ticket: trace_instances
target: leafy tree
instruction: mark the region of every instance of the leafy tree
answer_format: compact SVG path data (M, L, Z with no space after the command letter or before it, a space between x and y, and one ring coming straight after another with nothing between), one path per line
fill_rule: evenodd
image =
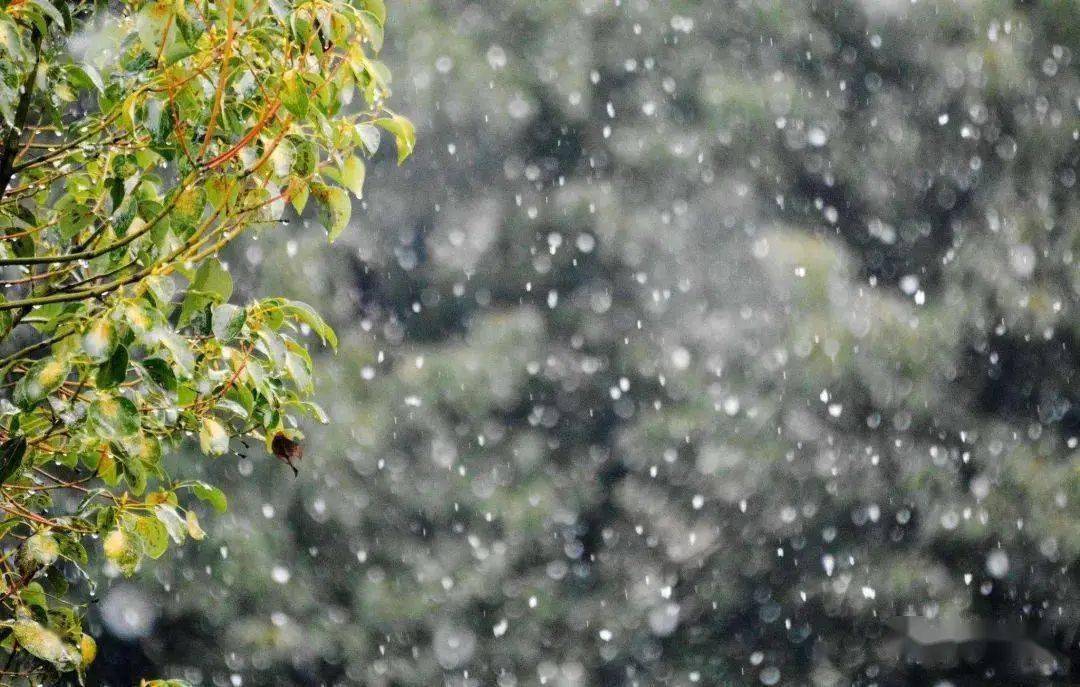
M309 332L335 347L336 335L312 307L280 297L230 304L234 283L218 252L245 231L271 231L289 210L301 215L309 203L331 242L345 229L364 182L364 160L380 146L380 129L394 135L400 163L413 150L413 125L385 107L390 74L378 59L386 13L382 0L161 0L114 3L56 3L46 0L12 0L0 8L0 232L0 275L5 294L0 299L0 501L3 554L0 558L0 618L5 680L46 681L60 672L82 672L97 654L94 641L81 627L85 594L68 586L85 578L90 551L100 546L109 565L128 576L176 542L204 537L193 503L200 500L223 512L227 497L210 483L173 478L162 467L162 456L192 436L207 456L226 454L234 437L253 437L290 465L301 456L299 418L324 421L323 411L305 399L312 389L312 364L303 339Z

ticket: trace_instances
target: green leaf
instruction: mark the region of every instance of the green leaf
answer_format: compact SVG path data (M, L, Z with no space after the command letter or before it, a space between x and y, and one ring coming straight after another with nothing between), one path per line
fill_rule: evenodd
M206 303L192 314L188 323L196 336L206 336L212 333L212 316L210 304Z
M64 667L78 660L77 654L68 647L57 633L35 621L28 619L20 619L12 623L12 633L15 639L25 651L37 658L59 667Z
M232 294L233 286L233 280L228 271L224 269L219 260L215 259L209 259L200 265L193 282L190 288L209 295L221 302L227 301Z
M112 388L121 384L126 378L128 367L128 352L125 346L120 345L116 347L112 355L106 362L99 366L96 378L96 386L101 389Z
M39 582L34 581L29 584L19 592L19 597L26 606L39 608L44 611L48 611L48 600L43 588Z
M222 343L228 343L237 337L241 331L246 321L246 310L238 306L226 303L216 307L212 311L212 329L215 337Z
M348 188L358 199L362 198L364 182L366 173L364 164L362 160L353 154L347 158L342 164L340 170L341 179L344 186Z
M215 209L221 209L225 206L235 201L238 194L238 185L231 183L230 179L224 176L216 176L211 178L204 184L206 199Z
M171 40L163 54L163 64L166 66L173 64L185 58L197 53L196 49L183 40Z
M325 410L319 404L308 401L298 401L293 403L297 408L321 424L329 424L330 420Z
M367 11L360 11L358 15L364 28L365 33L374 51L379 53L383 44L383 28L382 23L376 15Z
M285 365L286 353L286 348L282 337L274 331L265 327L259 330L258 335L263 344L266 353L271 363L275 366L279 367Z
M116 334L115 329L111 321L105 317L100 317L92 322L84 333L81 341L83 350L92 361L100 363L109 359L116 341Z
M182 405L188 405L194 402L198 395L198 393L188 384L178 385L177 392L177 401Z
M315 171L318 160L317 149L315 143L309 139L297 138L292 138L293 150L292 173L299 177L304 178L309 176Z
M74 537L70 536L60 536L58 540L61 555L65 558L80 565L88 565L88 555L84 547L80 541Z
M284 299L273 299L271 302L277 305L284 316L290 317L306 324L326 343L336 350L338 342L335 332L310 305L299 301Z
M303 180L294 176L290 182L288 189L288 196L290 201L298 215L302 214L307 204L309 196L309 191L308 184Z
M286 370L298 389L303 393L310 393L313 389L313 385L311 377L311 372L308 365L305 360L298 355L288 352L286 355Z
M239 415L244 418L249 417L254 406L254 397L251 391L246 384L240 383L232 386L227 393L227 397L233 400L244 412Z
M177 388L177 381L176 377L168 363L164 360L160 358L149 358L142 361L142 365L154 382L167 391L175 392Z
M169 536L165 525L156 517L140 517L135 524L135 533L139 537L144 553L152 559L157 559L167 550Z
M15 475L21 466L27 449L27 441L25 436L17 436L5 440L0 446L0 484L7 483L12 476Z
M130 200L122 205L121 205L113 220L113 231L117 237L123 237L137 218L138 214L138 204L134 200Z
M170 504L160 504L154 507L155 516L161 521L168 533L170 538L177 544L183 543L187 530L187 524L177 511L176 507Z
M384 2L384 0L363 0L363 4L367 10L369 12L374 15L380 25L385 25L387 14Z
M30 410L54 391L65 381L70 371L70 366L66 361L51 357L47 357L33 364L27 372L18 381L14 389L12 399L16 405L25 410Z
M342 189L321 184L312 184L312 192L319 204L319 211L318 215L320 223L326 228L329 242L332 243L348 225L351 215L351 202L347 194Z
M156 54L163 40L170 40L173 35L166 36L166 27L169 23L168 18L174 11L176 4L170 0L152 0L144 5L139 13L136 26L141 40L148 53Z
M185 189L176 200L176 203L170 216L171 225L175 234L185 238L195 231L201 220L207 201L207 194L201 187ZM164 114L162 119L167 121L171 118Z
M139 495L145 491L147 484L147 467L142 461L130 455L122 455L122 460L120 466L132 493Z
M105 85L102 77L99 71L90 63L69 65L67 69L69 78L79 88L86 89L91 87L97 90L99 94L105 92Z
M64 208L60 215L60 228L61 234L64 238L69 240L89 225L94 217L90 208L84 205L75 203L71 204Z
M399 115L393 115L392 117L376 119L374 123L389 132L394 136L397 148L397 160L399 165L412 154L415 144L415 127L408 119Z
M110 452L102 452L96 465L96 470L98 475L106 485L113 487L118 485L120 477L117 468L117 462Z
M41 531L29 537L23 544L22 551L23 557L37 567L46 567L55 562L60 557L60 548L54 536L49 531Z
M58 28L63 29L65 25L63 16L57 8L48 0L30 0L33 4L41 9L46 16L48 16Z
M379 129L367 123L360 123L355 126L355 130L361 144L365 150L369 155L373 154L378 150L381 139L381 135Z
M107 559L118 567L125 576L131 576L137 568L141 558L140 549L133 537L120 528L116 528L109 532L103 540L103 549Z
M132 436L138 433L140 426L140 416L137 408L131 400L121 396L99 396L90 406L87 412L87 419L91 426L96 428L105 439L114 440Z
M163 347L167 349L172 356L174 363L182 375L191 376L195 362L194 355L187 339L172 331L166 331L160 335L159 341Z
M179 323L182 326L187 323L195 312L202 309L207 303L221 303L227 301L232 294L233 286L233 281L231 276L216 258L210 258L200 265L189 287L181 308Z
M210 504L217 512L222 513L226 512L227 508L227 502L225 494L218 488L202 482L197 482L192 487L193 492L197 498Z
M304 119L308 113L309 101L307 92L308 86L300 73L294 69L290 69L282 77L281 101L287 110L299 119Z

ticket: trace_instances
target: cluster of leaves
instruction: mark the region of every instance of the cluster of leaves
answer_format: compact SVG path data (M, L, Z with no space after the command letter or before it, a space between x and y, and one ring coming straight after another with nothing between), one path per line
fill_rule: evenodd
M95 656L94 641L81 631L78 595L67 588L87 563L89 538L98 539L111 566L127 576L175 542L203 536L190 496L223 511L226 497L211 484L175 480L162 469L162 455L193 435L207 456L226 453L233 437L252 436L289 463L299 455L299 416L326 421L321 409L305 399L312 387L312 362L301 338L310 332L336 348L335 334L310 306L278 297L232 305L233 280L217 253L245 230L275 226L287 212L304 213L310 197L331 242L345 229L364 182L364 158L376 153L383 129L396 139L399 163L412 151L414 131L409 121L385 108L390 72L374 57L381 48L386 11L381 0L161 0L95 4L13 0L0 7L0 233L0 286L0 450L0 535L0 622L7 677L39 680L55 672L81 671Z

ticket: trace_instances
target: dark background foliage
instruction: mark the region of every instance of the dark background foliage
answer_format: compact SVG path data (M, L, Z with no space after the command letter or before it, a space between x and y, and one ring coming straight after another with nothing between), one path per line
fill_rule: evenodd
M197 466L230 492L229 514L205 519L211 537L143 570L140 578L103 587L94 615L103 646L96 679L115 684L162 673L209 685L512 685L921 684L1017 684L1020 680L994 655L945 673L898 662L883 620L898 615L1009 620L1060 657L1077 664L1077 431L1078 163L1080 6L1068 1L551 2L430 0L393 4L387 38L397 106L418 124L417 157L398 169L389 158L369 168L368 196L346 235L330 248L295 226L270 230L236 248L230 262L248 294L280 292L318 304L342 337L341 352L322 356L319 395L333 421L309 434L299 478L255 447Z

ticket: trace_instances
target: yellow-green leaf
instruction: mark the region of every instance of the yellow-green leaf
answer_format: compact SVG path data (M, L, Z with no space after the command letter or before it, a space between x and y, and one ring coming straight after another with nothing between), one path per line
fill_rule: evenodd
M367 10L374 15L377 20L381 25L385 24L387 14L384 2L383 0L363 0L363 4Z
M115 342L115 332L112 322L105 317L94 320L86 330L82 338L82 348L91 360L99 363L103 362L109 358Z
M367 11L360 11L358 15L363 26L366 36L375 52L379 52L382 48L384 36L382 23L375 14Z
M162 42L171 38L172 31L166 36L167 26L171 25L169 19L177 4L171 0L153 0L142 7L137 20L137 30L144 47L149 53L154 54L158 52Z
M138 409L133 402L123 396L99 396L90 406L87 412L87 418L91 425L97 429L105 439L114 440L133 436L138 433L140 426L140 419Z
M63 666L79 660L57 633L35 621L28 619L21 619L13 622L12 627L12 633L22 648L35 657L58 666Z
M347 158L342 164L340 169L341 181L358 199L362 198L364 184L366 173L364 162L358 157L353 155Z
M205 537L205 533L201 527L196 513L191 510L186 511L186 522L188 534L195 540L201 540Z
M64 360L50 357L42 359L34 364L16 384L13 393L13 400L15 404L24 409L30 409L58 388L67 377L70 371L70 365Z
M97 646L95 641L90 635L83 633L80 638L79 647L81 658L81 666L85 668L94 662L97 654Z
M301 120L306 117L309 105L309 101L307 93L308 86L299 72L292 68L282 76L281 102L288 111Z
M26 558L41 567L49 566L60 557L60 548L54 536L46 531L41 531L28 538L23 545L23 551Z
M157 517L140 517L135 524L135 531L141 542L145 554L152 559L157 559L166 551L169 536L165 526Z
M390 117L377 119L374 123L386 130L394 136L397 148L397 156L398 164L403 163L413 151L416 137L415 128L411 121L401 115L394 115Z
M290 201L298 214L302 214L309 198L309 193L308 184L302 179L293 177L289 184L287 193Z
M103 547L106 558L118 567L125 576L129 576L133 574L138 566L140 555L138 547L130 535L118 528L113 530L104 538Z
M183 518L181 518L175 506L170 504L159 504L154 507L154 512L156 516L162 523L165 527L171 539L178 544L182 543L184 539L186 528L186 524Z
M318 184L312 186L312 193L319 202L319 220L326 229L329 243L333 243L347 226L351 217L351 202L347 194L340 188Z
M208 417L202 419L202 425L199 435L200 447L203 452L208 455L221 455L228 451L229 443L229 437L225 429L217 420Z

